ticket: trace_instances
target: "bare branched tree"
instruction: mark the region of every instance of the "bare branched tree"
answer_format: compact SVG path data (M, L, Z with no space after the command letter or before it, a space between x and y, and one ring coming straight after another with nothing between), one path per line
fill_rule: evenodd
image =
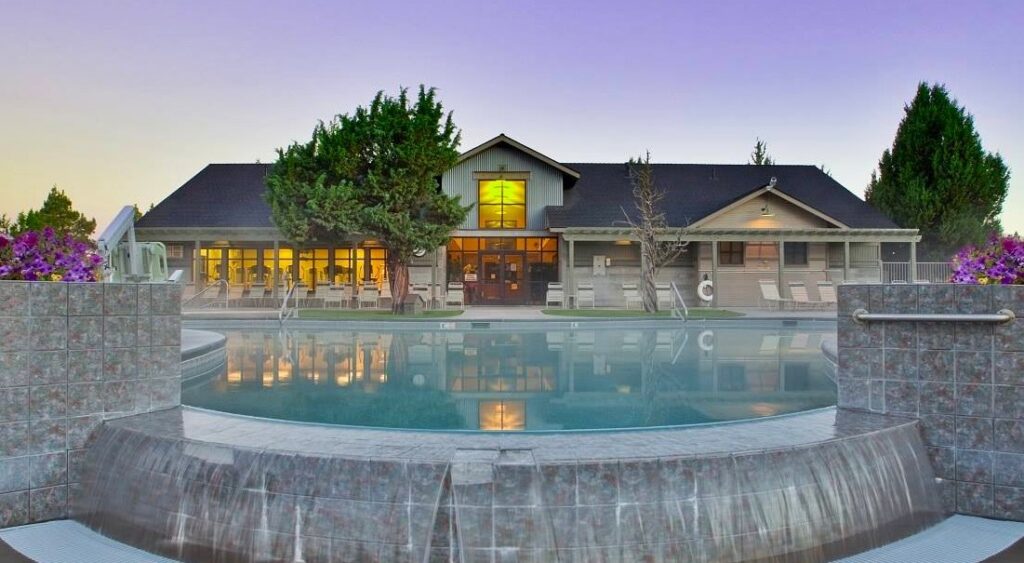
M650 150L641 157L630 159L628 166L634 203L637 213L635 218L623 209L626 220L632 231L634 238L640 241L641 265L640 291L645 312L658 312L658 304L655 281L658 272L662 267L676 259L686 251L688 242L682 240L680 236L667 240L665 236L669 231L665 215L660 205L667 193L655 184L654 171L650 161Z

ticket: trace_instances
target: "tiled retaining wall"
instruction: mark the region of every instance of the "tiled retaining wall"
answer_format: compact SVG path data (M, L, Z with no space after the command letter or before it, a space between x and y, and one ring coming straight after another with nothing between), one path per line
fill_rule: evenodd
M89 434L105 419L162 409L180 404L180 285L159 285L0 281L0 528L66 517L69 493L77 484Z
M846 285L839 287L838 368L839 407L910 416L919 418L932 465L942 482L943 501L948 511L1024 521L1024 286L975 286L931 284L927 285ZM857 323L850 317L857 308L873 313L994 313L1005 308L1018 315L1014 323L998 325L971 323L909 322Z

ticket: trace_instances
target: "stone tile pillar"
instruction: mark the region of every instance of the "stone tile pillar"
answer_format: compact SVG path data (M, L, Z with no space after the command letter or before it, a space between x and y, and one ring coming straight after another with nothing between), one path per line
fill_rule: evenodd
M838 354L838 401L839 407L918 418L935 472L941 478L945 507L953 512L1024 521L1024 286L977 286L942 284L897 284L893 285L843 285L839 287ZM851 315L860 308L872 313L994 313L1006 308L1018 316L1014 322L1000 325L960 322L856 322Z
M181 288L174 284L120 284L0 281L0 528L66 517L69 493L75 489L90 434L103 420L180 405Z

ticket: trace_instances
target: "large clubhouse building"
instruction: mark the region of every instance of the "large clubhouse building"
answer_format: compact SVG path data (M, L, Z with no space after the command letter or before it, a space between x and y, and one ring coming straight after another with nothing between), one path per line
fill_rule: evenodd
M548 282L562 282L570 296L580 283L593 284L596 306L622 306L622 284L638 283L640 252L624 214L634 209L631 184L626 163L561 163L501 134L461 155L456 165L442 175L441 189L474 206L446 247L428 250L411 265L411 282L443 288L447 283L462 282L469 305L543 304ZM694 300L699 282L711 280L717 306L755 306L761 297L758 281L772 278L780 289L797 280L812 288L817 281L880 280L880 243L909 243L912 262L918 231L903 229L813 165L654 164L655 182L667 194L661 204L670 228L666 239L689 241L685 254L659 272L659 281L676 282L687 300ZM376 241L355 237L346 241L302 247L294 246L275 229L264 193L269 164L210 164L137 221L138 238L166 244L170 268L184 270L184 279L201 286L224 279L229 285L279 287L295 282L313 288L342 284L356 291L366 282L385 283L385 249Z

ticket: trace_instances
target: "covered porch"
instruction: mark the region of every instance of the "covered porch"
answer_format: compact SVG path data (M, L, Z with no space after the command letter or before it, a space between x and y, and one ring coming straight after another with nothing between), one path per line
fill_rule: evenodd
M763 305L760 282L772 279L782 298L790 299L790 283L804 284L811 300L820 300L817 290L817 282L843 283L849 281L882 282L884 271L879 248L882 243L905 243L910 245L911 271L916 269L916 244L921 239L916 229L845 228L690 228L666 228L658 234L658 240L687 242L688 246L684 257L662 269L657 281L675 282L690 305L702 303L714 307L750 307ZM626 247L638 248L638 241L630 228L570 227L560 231L567 257L563 278L568 292L575 293L579 283L607 286L605 298L598 306L616 306L617 287L629 277L629 283L636 283L639 277L638 261L619 274L618 283L611 283L609 268L613 262L608 256ZM697 297L697 285L703 281L710 281L714 289L711 301L703 302Z

